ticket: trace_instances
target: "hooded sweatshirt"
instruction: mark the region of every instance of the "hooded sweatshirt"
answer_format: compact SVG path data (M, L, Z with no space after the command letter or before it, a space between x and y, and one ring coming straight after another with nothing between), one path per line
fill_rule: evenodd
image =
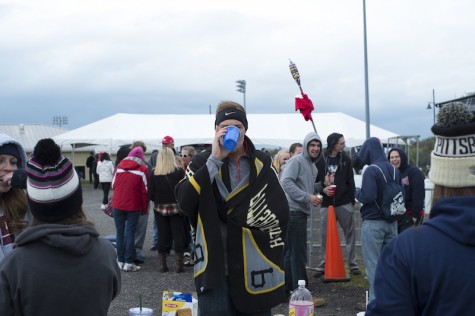
M321 143L320 137L316 132L311 132L305 137L303 146L304 150L299 154L295 155L286 162L286 166L282 171L280 177L280 181L285 192L291 212L300 211L309 214L314 207L310 202L310 196L318 191L316 180L318 171L315 164L322 155L322 150L316 159L312 160L308 153L308 145L312 140L316 140Z
M399 171L387 161L382 145L379 139L374 137L371 137L364 142L361 149L357 154L356 163L357 166L361 166L368 165L363 174L362 179L361 189L355 192L355 198L363 204L360 210L363 221L364 220L385 220L381 211L378 206L382 204L383 191L386 184L383 175L379 169L371 164L377 165L384 173L386 179L392 179L395 170L395 180L397 183L401 183L401 179ZM395 221L396 217L389 219L388 221Z
M413 217L417 218L424 214L425 200L425 185L424 183L425 177L421 170L418 168L409 164L407 156L405 152L399 148L394 148L389 151L387 156L389 161L390 153L396 150L399 154L400 158L400 167L398 168L401 174L402 182L405 192L405 202L406 214L412 214Z
M14 171L13 176L11 180L11 187L14 189L26 189L26 173L24 169L26 162L26 155L25 151L23 147L20 143L9 136L0 132L0 147L1 147L7 144L13 144L18 151L19 156L18 163L18 169ZM11 231L8 226L6 217L2 208L2 203L0 203L0 261L2 261L4 255L8 254L12 250L15 237L13 236L20 232ZM28 224L31 220L31 213L27 212L25 216L25 220ZM2 173L0 176L4 176ZM0 199L1 202L1 196Z
M394 239L384 248L380 257L376 273L374 286L376 298L368 307L365 315L422 315L426 316L469 315L475 315L475 305L472 300L475 289L474 267L475 257L475 196L470 196L441 199L431 210L431 219L420 226L408 229Z
M71 316L96 315L106 315L111 301L119 294L121 283L121 275L116 260L116 256L114 248L109 241L99 238L96 229L91 225L72 225L46 224L29 228L19 235L16 241L16 249L0 263L0 310L2 316L21 315L67 315Z

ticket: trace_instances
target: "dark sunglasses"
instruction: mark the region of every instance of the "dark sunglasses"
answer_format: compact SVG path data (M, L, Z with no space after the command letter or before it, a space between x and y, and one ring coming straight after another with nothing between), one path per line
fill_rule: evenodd
M192 155L180 154L180 157L184 158L191 157L192 157Z

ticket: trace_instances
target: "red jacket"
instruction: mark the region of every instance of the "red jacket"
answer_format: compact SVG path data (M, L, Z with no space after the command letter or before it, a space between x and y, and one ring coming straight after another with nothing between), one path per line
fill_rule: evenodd
M149 172L145 163L138 158L134 157L127 157L120 162L115 171L112 186L114 192L112 200L112 208L120 210L133 211L141 211L142 216L147 213L148 206L147 185L149 181Z

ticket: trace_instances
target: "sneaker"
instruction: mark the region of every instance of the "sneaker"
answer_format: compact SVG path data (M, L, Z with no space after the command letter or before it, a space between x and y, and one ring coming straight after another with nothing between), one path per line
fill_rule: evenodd
M157 245L155 244L153 244L150 248L151 251L156 251L157 249Z
M125 263L124 267L123 268L124 271L127 272L135 272L140 270L140 267L136 265L133 263Z
M119 262L118 260L118 265L120 270L122 270L124 267L124 263L123 262Z
M102 203L101 208L102 210L106 209L107 205L103 204Z
M323 298L317 297L313 299L314 306L315 308L320 307L326 304L325 300Z
M359 275L363 273L358 269L360 268L356 267L351 269L351 274L354 275Z
M317 269L314 275L314 277L318 277L316 278L320 277L324 275L324 271L318 270Z

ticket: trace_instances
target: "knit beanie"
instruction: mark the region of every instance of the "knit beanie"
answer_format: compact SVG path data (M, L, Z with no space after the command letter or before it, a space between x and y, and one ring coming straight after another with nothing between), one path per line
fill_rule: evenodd
M139 158L143 161L145 161L144 153L142 147L138 146L134 148L133 148L128 155L128 157L135 157Z
M51 138L40 140L36 145L30 159L25 168L28 175L27 185L28 201L30 209L34 217L45 222L56 222L64 220L70 217L79 210L82 205L82 191L78 175L74 169L71 161L62 155L59 147Z
M435 137L435 142L434 149L431 154L431 166L429 174L429 178L434 183L446 187L452 188L471 187L475 186L475 115L468 108L465 104L458 102L453 102L442 107L437 116L437 123L432 127L432 131Z

